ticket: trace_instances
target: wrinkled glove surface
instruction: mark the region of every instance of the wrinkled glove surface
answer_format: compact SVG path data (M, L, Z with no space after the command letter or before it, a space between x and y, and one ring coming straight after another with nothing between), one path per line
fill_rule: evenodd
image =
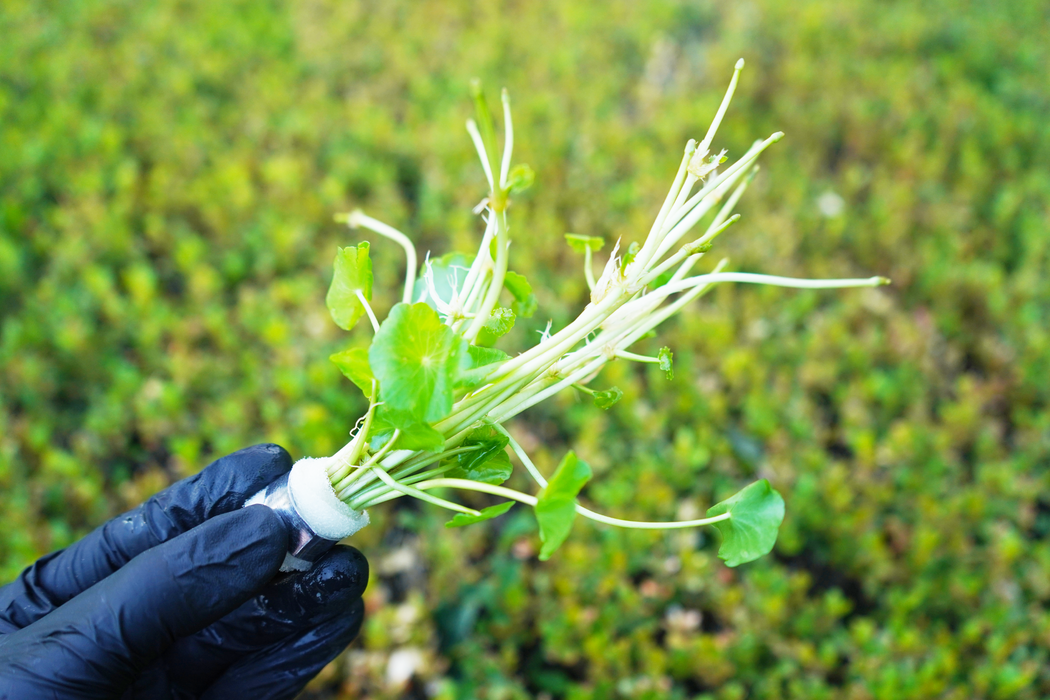
M221 458L195 476L179 482L104 525L70 547L41 558L0 591L0 699L71 698L251 698L255 700L292 698L357 635L364 615L361 597L368 579L367 561L355 548L337 545L306 573L278 574L290 539L280 519L266 506L241 507L247 498L292 468L288 452L275 445L257 445Z

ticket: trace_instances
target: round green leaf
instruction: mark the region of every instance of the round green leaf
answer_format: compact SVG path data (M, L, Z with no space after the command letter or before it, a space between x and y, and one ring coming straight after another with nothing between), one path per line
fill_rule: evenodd
M593 251L600 251L604 245L604 238L571 233L566 233L564 236L566 241L575 252L585 252L588 248Z
M784 501L778 492L772 488L767 480L763 479L746 487L733 496L711 507L707 512L708 518L729 512L732 518L714 523L715 527L721 532L723 539L718 555L731 567L754 560L770 552L775 544L779 527L784 517Z
M449 416L453 403L453 391L459 373L469 367L470 359L466 341L441 322L437 312L422 302L410 305L402 303L395 306L380 327L369 350L369 360L373 373L380 384L380 400L393 410L404 413L418 421L433 423Z
M622 390L614 386L607 390L597 391L593 394L593 399L596 406L604 410L607 410L617 403L622 398L623 394Z

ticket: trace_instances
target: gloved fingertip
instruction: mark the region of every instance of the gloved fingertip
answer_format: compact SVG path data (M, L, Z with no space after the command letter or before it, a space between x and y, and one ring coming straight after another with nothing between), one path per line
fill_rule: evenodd
M236 542L236 549L249 555L254 554L264 561L275 560L280 565L289 546L290 534L284 521L269 506L257 504L233 512L225 521L222 535L228 542Z
M210 518L240 509L249 498L291 469L293 460L285 449L277 445L268 443L248 447L216 460L195 475L181 481L148 499L141 507L142 516L157 542L163 542L202 523Z
M364 556L355 548L343 545L337 545L313 565L310 570L300 575L294 589L297 601L307 615L312 616L323 613L327 616L334 615L346 610L361 597L368 583L369 571L368 563Z
M222 483L229 483L232 491L240 491L249 496L289 471L294 463L290 455L282 446L271 443L264 443L247 447L217 460L200 472L207 478Z
M260 472L275 478L289 471L294 463L290 454L282 446L272 443L263 443L245 448L236 454L252 461L258 466Z
M189 581L201 579L197 585L208 587L208 576L223 579L231 577L236 578L236 588L246 591L256 591L275 576L288 549L289 535L283 521L266 505L254 505L213 518L191 531L162 546L177 575Z

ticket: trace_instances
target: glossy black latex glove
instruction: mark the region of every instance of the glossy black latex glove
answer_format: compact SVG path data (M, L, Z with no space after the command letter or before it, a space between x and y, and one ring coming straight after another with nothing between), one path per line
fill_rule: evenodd
M363 618L362 594L368 579L367 562L357 550L340 545L332 549L307 572L289 575L277 573L289 543L282 521L266 506L241 507L247 498L291 468L289 453L275 445L257 445L218 460L197 475L177 483L128 513L113 519L67 549L45 556L0 590L0 700L51 698L249 698L256 700L291 698L357 635Z

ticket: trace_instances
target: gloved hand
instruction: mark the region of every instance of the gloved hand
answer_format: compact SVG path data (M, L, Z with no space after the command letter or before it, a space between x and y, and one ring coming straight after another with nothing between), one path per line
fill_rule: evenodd
M281 520L266 506L241 507L247 498L291 468L289 453L275 445L256 445L218 460L195 476L176 483L133 510L115 518L70 547L41 558L0 591L0 699L61 698L251 698L255 700L292 697L357 635L364 615L361 597L368 579L367 561L355 548L337 545L305 573L277 574L290 540Z

